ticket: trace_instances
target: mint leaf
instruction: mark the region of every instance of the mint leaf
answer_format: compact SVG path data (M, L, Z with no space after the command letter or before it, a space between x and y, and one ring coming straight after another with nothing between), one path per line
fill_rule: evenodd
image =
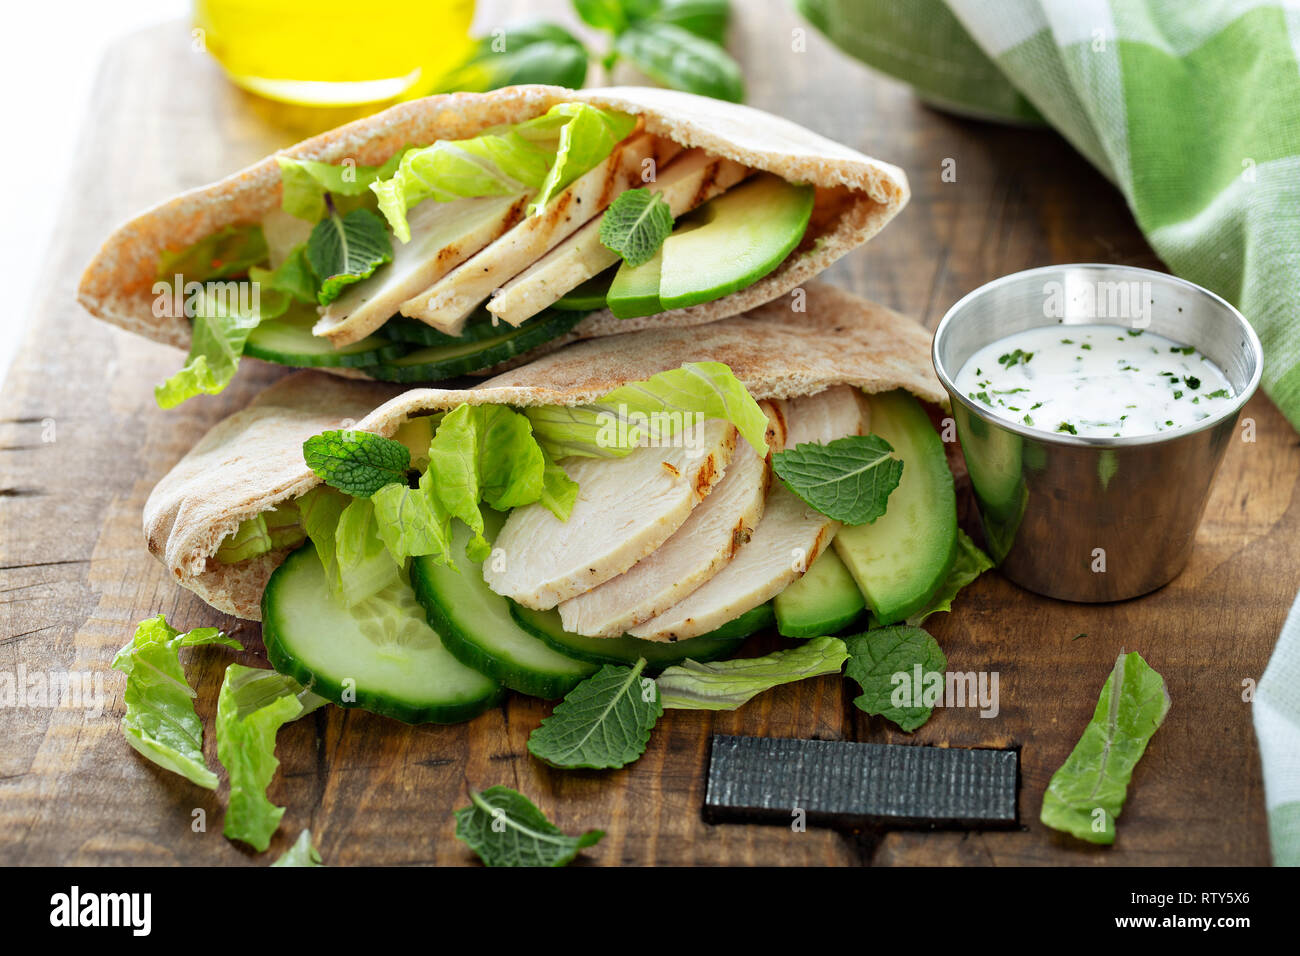
M663 711L655 681L641 677L647 661L641 657L633 667L606 665L571 690L528 739L528 749L537 758L553 766L564 768L613 769L633 762L643 754L653 728Z
M589 830L576 837L566 835L557 827L526 797L510 788L495 786L481 792L470 791L471 806L455 810L456 826L455 835L475 852L487 866L562 866L573 860L581 849L596 844L605 834L599 830Z
M613 201L603 214L599 230L599 240L607 249L620 255L630 267L640 266L652 258L672 232L674 220L669 205L662 195L645 188L626 190Z
M905 731L912 732L929 720L933 707L925 705L926 674L945 675L947 664L946 657L933 637L921 628L904 625L877 628L843 639L851 656L845 674L860 683L863 693L852 702L867 714L884 716ZM916 666L921 668L921 687L916 686Z
M188 684L179 660L179 648L212 644L218 644L238 650L242 645L214 628L202 628L182 633L171 627L161 614L137 625L132 641L117 653L111 666L125 674L127 679L123 696L126 712L120 724L126 741L147 759L207 789L216 790L219 781L205 762L202 750L202 725L193 706L195 693Z
M689 660L665 669L657 681L664 707L673 709L734 710L761 692L779 685L817 676L838 673L849 655L843 641L833 637L819 637L791 649L773 652L763 657L704 663Z
M302 446L305 463L328 485L355 497L368 498L384 486L396 482L405 484L410 461L410 452L403 443L368 432L349 430L329 430L306 440Z
M849 525L859 525L873 522L885 513L888 498L899 482L905 463L891 456L892 446L876 435L842 437L827 444L805 443L773 455L773 469L790 491L818 512Z
M380 266L392 261L392 244L383 220L368 209L358 208L341 217L330 204L329 214L313 229L307 244L307 257L313 271L322 283L316 297L320 305L327 305L338 297L345 287L368 277Z
M956 556L953 565L944 580L923 609L908 617L905 623L918 626L929 616L935 613L951 611L953 601L961 590L994 566L992 559L979 548L964 531L958 528Z
M267 798L266 792L280 763L274 754L276 734L281 726L321 706L326 700L305 689L294 680L273 670L229 664L218 697L216 724L218 757L230 778L230 796L223 829L225 837L248 843L260 852L266 850L284 812Z
M1163 679L1137 652L1119 655L1103 688L1094 715L1068 758L1052 777L1044 795L1040 819L1046 825L1092 843L1113 844L1116 835L1115 822L1122 809L1133 770L1168 711L1171 702Z
M321 856L312 843L311 833L309 829L304 829L294 844L270 866L275 867L316 867L323 866Z

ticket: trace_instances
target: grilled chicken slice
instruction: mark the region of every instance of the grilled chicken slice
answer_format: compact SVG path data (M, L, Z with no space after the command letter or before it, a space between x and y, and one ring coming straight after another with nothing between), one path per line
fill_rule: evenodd
M702 635L769 600L802 575L833 538L840 525L811 508L775 481L756 531L731 562L682 601L665 612L628 630L633 636L658 641L675 641ZM863 433L867 426L858 390L847 386L838 386L813 396L775 403L788 428L786 447L808 442L825 443L845 436Z
M672 607L712 577L735 556L741 546L750 538L761 517L770 480L768 465L744 439L738 438L735 452L722 480L668 540L628 570L595 588L558 605L565 631L589 636L614 637Z
M674 437L672 447L641 446L623 458L583 458L566 460L563 468L579 484L579 496L567 521L561 521L539 503L512 510L494 544L494 559L484 562L484 579L491 589L526 606L544 610L587 591L624 572L667 540L721 479L734 454L738 436L735 427L724 420L709 420Z
M642 165L648 159L657 165L668 162L681 149L673 142L644 133L633 136L616 146L609 157L561 191L538 213L528 217L421 293L401 304L401 313L425 322L448 334L458 335L472 311L507 281L516 276L606 208L620 192L640 184Z
M599 242L600 217L596 217L521 274L510 280L488 304L487 309L506 322L517 325L553 304L574 288L618 262L620 257ZM692 149L679 156L658 174L655 181L643 184L651 191L663 194L675 219L683 215L744 179L751 172L747 167L724 158L710 157L702 149Z
M369 280L354 284L324 310L313 330L315 335L328 337L336 346L347 345L366 337L399 311L399 307L505 233L523 218L530 194L524 193L510 196L470 198L447 202L426 200L410 211L411 242L394 244L393 261Z

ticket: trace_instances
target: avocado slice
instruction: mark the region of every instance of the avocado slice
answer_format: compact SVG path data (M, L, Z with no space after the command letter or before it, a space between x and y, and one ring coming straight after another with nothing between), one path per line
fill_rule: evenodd
M606 297L607 306L617 318L631 318L656 314L663 311L659 296L660 276L663 257L662 245L651 259L639 266L633 267L626 262L622 263L614 277Z
M804 575L777 595L773 602L778 632L786 637L807 638L836 634L855 621L865 612L865 600L853 577L832 547L819 555Z
M663 311L709 302L749 286L775 269L798 244L807 229L814 203L814 187L791 184L770 173L760 173L701 206L684 218L664 244L659 296Z
M883 625L895 623L922 609L944 580L955 558L957 522L954 482L946 460L943 444L920 403L903 389L869 396L871 432L885 439L905 464L899 484L889 497L885 514L870 524L842 527L832 544L862 592L877 621Z

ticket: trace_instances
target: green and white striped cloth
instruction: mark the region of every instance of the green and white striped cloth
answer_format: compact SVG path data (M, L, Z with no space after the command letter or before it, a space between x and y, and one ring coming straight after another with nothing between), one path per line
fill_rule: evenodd
M794 0L806 17L844 51L913 86L919 96L938 106L994 120L1049 123L1121 190L1150 244L1173 272L1213 290L1237 305L1259 333L1264 350L1263 388L1295 428L1300 421L1300 1L1276 0ZM1275 864L1300 864L1300 602L1292 612L1258 691L1253 711L1262 754Z

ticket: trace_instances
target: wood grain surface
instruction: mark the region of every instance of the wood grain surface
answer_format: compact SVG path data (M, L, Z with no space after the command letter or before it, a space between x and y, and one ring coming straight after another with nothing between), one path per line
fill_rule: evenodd
M152 385L177 368L182 355L93 321L72 298L78 273L113 225L146 205L224 174L343 118L259 102L227 85L210 58L191 50L187 27L176 23L123 40L104 63L44 276L43 296L5 386L0 421L0 674L89 671L104 682L104 711L34 706L0 709L0 864L262 864L309 825L328 864L464 864L474 858L453 836L452 808L466 804L466 789L502 784L524 791L566 831L603 827L609 835L582 858L596 864L1266 864L1268 849L1260 768L1243 683L1259 677L1300 580L1297 437L1262 394L1248 405L1257 441L1232 443L1213 492L1190 565L1173 584L1143 599L1110 606L1072 605L1032 596L990 572L962 595L955 612L929 622L953 669L999 672L1001 713L984 720L972 709L941 710L913 736L853 709L851 682L822 678L770 691L736 713L669 712L639 763L615 773L554 772L527 755L525 739L551 705L517 696L465 726L411 728L358 711L327 708L281 731L272 799L289 808L268 856L255 856L220 836L225 790L205 792L137 757L119 735L123 677L107 667L139 619L162 612L180 629L212 624L229 629L245 646L242 655L209 648L186 652L199 714L210 728L226 663L264 661L257 625L225 618L170 582L142 545L139 513L151 487L213 422L239 408L281 371L249 360L227 392L163 413L152 402ZM878 238L830 270L827 278L934 325L951 302L987 279L1023 268L1066 261L1111 261L1160 268L1116 191L1054 134L958 119L926 108L899 85L844 57L808 28L805 53L791 48L799 21L788 4L739 2L731 47L746 68L750 102L906 168L914 190L911 204ZM1017 746L1022 754L1020 829L1007 832L794 832L782 826L705 825L701 812L708 738L713 732L966 746ZM1043 789L1080 734L1119 649L1139 650L1167 679L1174 706L1137 770L1113 848L1088 847L1037 824ZM479 32L542 7L571 22L568 3L480 3ZM945 159L955 163L956 182L941 179ZM204 745L217 767L211 732Z

